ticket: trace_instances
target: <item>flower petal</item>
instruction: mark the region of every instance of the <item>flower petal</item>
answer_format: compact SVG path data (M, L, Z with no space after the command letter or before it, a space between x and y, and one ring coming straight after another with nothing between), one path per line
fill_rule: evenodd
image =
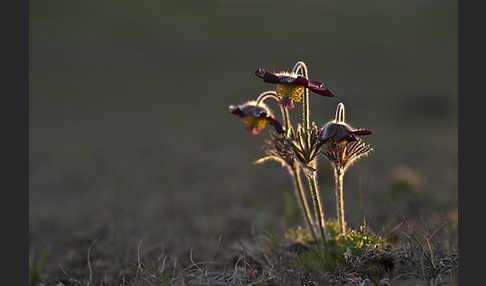
M351 140L355 139L353 135L352 130L347 126L343 124L336 124L337 127L335 135L336 142L341 142L346 139L347 139L351 136L353 139Z
M311 82L306 79L305 77L299 76L298 77L294 79L291 83L298 85L306 86L307 87Z
M257 76L264 80L264 82L271 83L285 83L290 84L301 85L306 87L315 93L323 96L334 97L334 93L329 89L325 88L321 82L316 82L307 80L306 78L300 75L296 77L284 75L277 75L273 73L266 71L262 68L258 68L255 72L256 76Z
M325 142L335 135L337 129L337 125L335 124L329 123L331 124L327 124L321 132L319 136L319 138L321 142Z
M273 127L274 125L274 127L278 133L284 133L284 131L282 126L279 121L274 118L270 116L266 119L269 120L272 125Z
M270 109L269 109L264 105L262 104L258 105L254 102L251 101L237 106L231 105L228 108L228 109L230 113L241 116L241 117L246 116L252 116L258 118L263 118L267 116L272 116L273 114Z
M301 76L296 76L298 77L286 75L279 75L266 71L262 68L258 68L255 73L256 75L264 80L264 82L271 83L275 83L292 84L306 86L308 85L309 81L305 78Z
M239 106L230 105L228 108L229 112L236 115L240 115L240 116L242 115L241 108L240 110Z
M323 83L320 82L308 81L309 82L305 85L309 88L319 88L323 87Z
M293 100L286 98L280 98L278 102L278 104L284 108L291 109L293 109L295 106L293 102Z
M333 92L329 89L322 87L317 87L309 85L308 84L307 88L316 93L320 95L329 97L333 97L335 96Z
M344 137L344 141L350 142L357 141L359 140L353 135L355 134L351 133L345 138Z
M261 133L262 129L254 127L249 126L248 125L245 129L254 135L257 135Z
M280 81L279 77L272 73L268 72L261 68L258 68L255 72L256 75L264 80L264 82L271 83L280 83Z
M371 135L372 133L372 131L370 130L363 129L359 129L357 130L353 130L352 132L353 134L362 136L365 135Z

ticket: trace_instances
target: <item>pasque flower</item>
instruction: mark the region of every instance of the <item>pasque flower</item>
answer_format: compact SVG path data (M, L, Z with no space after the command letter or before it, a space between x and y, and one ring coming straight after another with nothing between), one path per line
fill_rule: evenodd
M337 152L342 150L347 144L351 142L358 141L358 138L355 136L371 135L372 131L364 129L354 129L350 126L344 121L344 105L341 103L339 103L336 113L335 120L330 121L324 126L319 135L319 139L322 143L326 145L329 151Z
M317 94L324 96L333 97L334 95L329 89L325 88L323 83L319 82L310 81L304 77L292 72L292 73L287 72L273 73L266 71L262 68L258 68L255 73L258 77L262 78L264 82L277 84L276 91L277 94L280 99L279 104L289 109L294 108L294 102L300 102L305 88L307 88Z
M327 147L323 153L332 164L334 171L336 186L336 206L338 219L341 233L345 233L346 229L346 224L344 216L343 189L343 177L348 167L352 165L357 160L362 157L366 156L373 150L372 147L364 142L358 136L373 134L370 130L362 129L354 129L345 123L345 113L344 104L339 103L336 110L335 119L327 123L321 131L319 135L319 140Z
M309 75L309 69L303 61L298 61L289 72L285 71L276 73L259 68L255 71L255 75L267 83L275 84L274 88L260 93L256 99L240 105L229 105L229 112L242 118L246 129L253 134L259 134L269 123L276 130L270 130L270 136L263 147L266 155L255 162L262 163L268 160L273 160L278 162L287 169L293 180L296 198L300 203L302 213L314 242L321 241L323 250L329 246L328 241L333 238L333 234L326 225L323 197L320 192L317 178L319 154L327 158L333 167L336 181L336 207L341 233L345 233L345 227L343 197L343 176L348 167L358 159L368 154L373 150L371 146L362 141L360 137L371 134L371 130L355 129L344 121L344 105L339 103L336 113L336 118L328 123L322 128L310 120L310 105L309 96L310 92L327 97L335 97L334 93L321 82L311 81ZM302 102L302 122L294 125L291 119L290 109L295 108L295 102ZM277 100L282 115L280 123L275 117L271 110L264 103L268 99ZM305 186L302 182L302 173L308 183L308 193Z
M275 119L273 114L269 108L265 104L261 103L257 104L256 101L251 101L237 106L231 105L229 107L229 112L233 114L237 115L243 118L244 125L248 131L255 135L259 134L265 127L268 120L278 133L283 133L284 131L279 121Z

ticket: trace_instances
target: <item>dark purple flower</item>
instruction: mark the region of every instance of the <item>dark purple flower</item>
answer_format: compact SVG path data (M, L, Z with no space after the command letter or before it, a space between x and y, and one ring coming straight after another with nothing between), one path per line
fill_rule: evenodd
M354 142L359 140L356 136L372 135L372 131L364 129L354 129L345 122L345 111L343 103L339 103L336 110L336 114L335 119L329 122L324 126L320 132L319 137L320 142L326 145L329 152L342 152L349 143Z
M331 141L337 144L344 145L348 142L357 141L356 135L362 136L365 135L371 135L373 131L363 129L359 129L353 130L350 126L343 122L339 122L331 121L326 124L322 130L319 136L320 141L326 144Z
M258 106L255 101L251 101L237 106L229 105L229 112L236 115L242 117L247 130L255 135L258 134L265 128L267 121L275 128L278 133L284 133L282 126L279 121L274 118L273 114L270 109L265 106L262 102Z
M323 83L310 81L304 77L293 73L284 72L278 73L271 73L260 68L258 68L255 73L258 77L262 78L264 82L277 84L276 92L281 100L279 104L290 109L294 107L293 101L299 102L301 99L304 92L304 88L307 88L317 94L324 96L333 97L334 95L329 89L325 88Z

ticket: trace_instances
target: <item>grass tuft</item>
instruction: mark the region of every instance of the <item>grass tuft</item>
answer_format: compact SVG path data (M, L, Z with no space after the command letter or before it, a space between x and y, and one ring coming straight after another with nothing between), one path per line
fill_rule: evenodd
M335 271L339 267L345 266L349 259L354 256L363 256L368 249L377 249L384 250L390 244L382 237L373 233L369 230L368 226L364 225L357 230L350 229L342 235L339 230L339 221L335 220L329 220L326 226L326 230L329 237L324 248L310 240L310 236L307 230L300 227L288 230L285 235L286 240L292 240L303 243L310 244L309 251L296 255L292 260L294 266L302 267L307 271Z
M35 251L33 249L29 254L29 285L33 285L39 282L46 266L48 259L51 254L51 250L52 249L48 248L41 252L40 257L36 257Z

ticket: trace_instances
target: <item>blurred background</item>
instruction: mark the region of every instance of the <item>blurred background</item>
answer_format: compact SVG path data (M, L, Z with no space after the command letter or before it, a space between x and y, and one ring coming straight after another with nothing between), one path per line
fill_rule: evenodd
M333 117L337 102L346 104L346 118L352 126L371 129L375 134L365 139L376 149L370 156L357 162L346 174L344 190L346 216L349 224L357 226L365 219L374 231L393 228L406 218L411 226L425 228L445 224L443 240L455 246L457 215L457 2L452 0L284 1L213 0L209 1L117 1L111 0L81 1L38 0L30 2L31 60L30 83L30 149L29 232L31 250L52 249L51 265L82 255L95 238L112 244L103 251L133 251L140 240L149 245L162 244L176 255L195 248L201 257L212 257L216 248L263 231L280 232L301 222L296 204L285 207L285 196L293 197L291 177L277 163L253 164L263 153L261 147L269 131L254 136L245 131L241 120L227 112L227 105L242 103L273 87L254 76L257 66L274 71L290 70L299 59L307 63L312 81L324 81L336 94L335 99L311 95L311 119L320 126ZM323 157L320 161L319 181L329 218L335 216L333 181L329 163ZM298 119L301 113L299 104L290 117ZM277 105L269 104L279 114Z

